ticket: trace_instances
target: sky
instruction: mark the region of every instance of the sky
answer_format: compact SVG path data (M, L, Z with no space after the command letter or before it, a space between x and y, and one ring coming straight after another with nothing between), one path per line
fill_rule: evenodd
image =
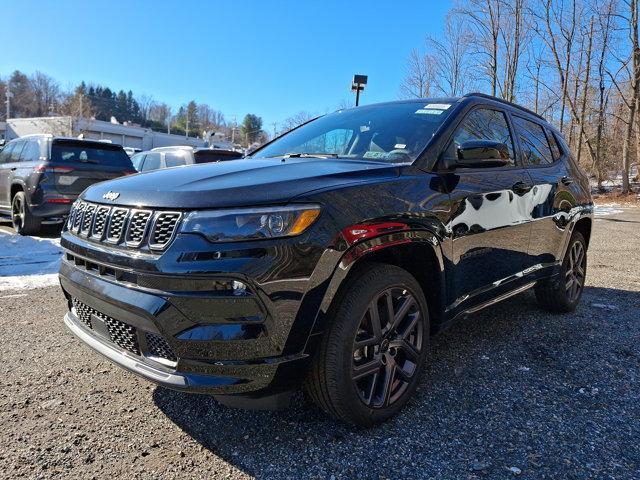
M408 56L412 48L422 47L426 35L439 35L451 2L444 0L370 0L358 2L332 0L262 1L127 1L59 0L53 1L3 0L0 4L3 21L0 30L0 76L5 77L17 69L30 74L37 70L56 78L64 88L75 86L82 80L116 89L132 90L135 95L149 95L176 108L192 99L224 112L227 121L241 121L246 113L255 113L263 118L263 128L272 132L274 122L278 123L300 111L321 115L355 99L349 88L353 74L367 74L369 81L360 104L397 99Z

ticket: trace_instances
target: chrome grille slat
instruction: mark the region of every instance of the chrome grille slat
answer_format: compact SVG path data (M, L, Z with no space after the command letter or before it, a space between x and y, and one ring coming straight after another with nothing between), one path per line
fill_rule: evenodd
M147 231L147 227L152 216L152 211L148 210L132 210L129 221L125 237L125 243L127 246L136 247L140 245L143 241Z
M129 209L123 208L114 208L110 216L107 230L106 241L115 244L120 243L124 232L128 214L129 214Z
M175 237L183 216L182 212L168 211L158 211L96 204L79 200L72 205L67 222L67 229L76 235L98 242L105 242L115 246L119 246L131 248L145 248L158 253L168 247Z
M157 250L164 249L171 241L176 233L178 224L181 217L181 212L160 212L156 216L150 236L149 243L150 248Z
M92 227L95 211L97 206L92 204L87 204L84 210L83 217L80 227L80 235L87 237Z
M103 206L99 206L96 211L95 216L94 222L92 230L91 237L95 239L102 240L104 236L106 227L111 209L111 207Z

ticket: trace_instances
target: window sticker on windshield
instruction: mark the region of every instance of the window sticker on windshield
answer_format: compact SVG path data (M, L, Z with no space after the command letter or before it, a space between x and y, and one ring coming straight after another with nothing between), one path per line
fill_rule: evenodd
M424 109L432 109L445 110L449 108L451 106L448 104L442 104L432 103L434 104L429 104L425 105Z
M420 109L415 112L417 114L422 114L439 115L443 113L444 111L445 110L431 109Z
M401 144L399 143L394 146L394 149L404 149L406 148L406 144Z
M386 152L370 151L368 151L364 153L363 158L372 158L377 159L382 158L386 158L387 156Z

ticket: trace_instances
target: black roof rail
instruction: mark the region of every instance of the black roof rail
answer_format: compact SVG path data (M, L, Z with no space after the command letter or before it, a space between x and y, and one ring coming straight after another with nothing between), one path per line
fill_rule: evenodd
M531 110L514 103L508 101L488 94L477 92L474 92L463 95L463 98L470 97L479 97L488 99L516 108L536 117L548 123L546 119L539 114Z

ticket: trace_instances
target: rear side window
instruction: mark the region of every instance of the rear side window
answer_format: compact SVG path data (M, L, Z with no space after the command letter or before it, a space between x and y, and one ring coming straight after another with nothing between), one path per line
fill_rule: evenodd
M242 154L238 152L228 151L205 150L195 151L195 163L197 164L213 162L230 160L242 158Z
M160 169L161 165L161 157L160 153L154 152L156 153L151 153L146 156L142 169L143 172Z
M16 142L14 149L10 152L10 156L8 161L12 163L15 162L19 162L20 160L20 156L26 142L24 141L18 141L20 142Z
M51 161L57 163L77 163L94 164L103 166L120 167L124 170L132 170L132 166L131 159L121 147L108 144L103 145L91 143L57 141L52 144L51 151Z
M454 135L452 144L456 149L466 142L476 140L488 140L502 143L508 147L510 162L511 167L515 165L514 145L505 114L500 111L484 108L480 108L470 112L463 120Z
M165 167L173 167L185 165L187 164L187 160L185 154L181 152L171 153L173 152L169 152L165 154Z
M546 135L543 127L538 124L514 115L514 122L520 141L524 162L526 165L537 166L550 164L554 162L554 158Z
M21 162L34 162L39 160L40 156L40 146L37 140L32 140L26 142L25 146L22 151L21 156Z

